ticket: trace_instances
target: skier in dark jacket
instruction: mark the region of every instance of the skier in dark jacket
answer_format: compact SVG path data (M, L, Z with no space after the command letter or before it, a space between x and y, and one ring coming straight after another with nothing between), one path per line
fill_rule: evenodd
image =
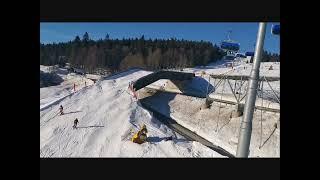
M73 129L77 129L78 120L77 117L74 121Z
M63 106L61 104L59 109L60 111L60 115L61 115L65 114L63 112Z

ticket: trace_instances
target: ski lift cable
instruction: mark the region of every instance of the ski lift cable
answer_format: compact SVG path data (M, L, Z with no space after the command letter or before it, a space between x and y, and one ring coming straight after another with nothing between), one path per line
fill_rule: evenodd
M272 132L271 132L269 136L264 142L261 147L262 148L271 137L274 133L277 128L277 124L276 123Z
M206 95L207 98L208 96L209 87L210 81L210 75L209 75L207 88Z
M240 82L240 86L238 90L239 91L238 95L239 93L238 97L240 103L240 96L242 87L243 83L242 85L242 80L243 76L241 76Z
M259 148L260 150L262 143L261 145L262 141L262 132L263 134L262 129L262 121L263 111L261 108L261 113L260 128L261 128L260 131L260 144ZM263 108L263 82L262 80L261 89L261 99L262 97L261 101L261 105Z
M234 71L234 69L232 69L224 73L220 74L221 78L216 84L215 81L216 83L216 79L215 77L214 86L215 88L212 89L209 94L211 94L214 90L215 92L216 87L217 89L221 83L226 76L228 74Z
M217 132L219 123L220 116L221 106L222 97L224 92L225 86L225 81L226 81L224 78L223 88L221 94L221 96L219 104L218 121L217 119L216 131L215 129L216 133Z
M265 80L268 84L273 93L274 96L277 100L280 105L280 100L275 92L270 84L267 80L265 76L263 76Z

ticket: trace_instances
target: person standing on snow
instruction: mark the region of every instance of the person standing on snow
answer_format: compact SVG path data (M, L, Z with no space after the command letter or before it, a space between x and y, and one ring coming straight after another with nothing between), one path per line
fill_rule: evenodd
M60 111L60 115L61 115L65 114L63 112L63 106L61 104L59 109Z
M76 91L76 84L74 82L74 91Z
M74 121L73 129L77 129L78 120L77 117Z
M86 80L85 83L85 88L87 85L86 84Z
M132 91L132 82L133 81L129 82L129 84L128 89Z
M269 70L273 70L273 66L271 65L269 68Z
M137 95L135 87L133 90L133 97L137 100L138 100L138 96Z

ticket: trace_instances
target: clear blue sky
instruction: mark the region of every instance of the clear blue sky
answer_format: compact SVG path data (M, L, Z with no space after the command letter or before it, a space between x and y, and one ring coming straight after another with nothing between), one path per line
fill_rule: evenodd
M163 39L168 39L172 37L179 39L192 40L199 40L208 41L218 45L222 40L226 39L227 31L232 29L231 39L238 41L240 44L240 52L250 51L254 51L254 45L256 38L258 27L258 23L40 23L40 42L45 44L55 42L64 42L73 40L77 34L81 39L85 32L88 32L90 38L95 40L104 39L107 33L111 39L134 38L144 35L146 39L156 39L154 38ZM280 53L280 37L271 34L271 28L272 24L280 24L278 23L268 23L267 28L264 49L273 53Z

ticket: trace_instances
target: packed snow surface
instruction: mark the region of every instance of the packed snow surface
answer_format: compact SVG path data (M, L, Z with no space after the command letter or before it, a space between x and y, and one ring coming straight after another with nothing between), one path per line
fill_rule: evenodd
M128 89L129 82L134 81L153 72L137 69L132 69L112 76L103 78L95 83L85 77L74 74L62 73L61 77L65 80L62 85L40 88L40 157L224 157L200 143L188 140L174 132L155 118L136 101ZM234 118L230 116L235 108L224 104L214 103L210 109L200 109L205 99L175 94L163 93L158 93L153 96L147 97L149 103L164 114L173 118L180 124L233 154L236 152L238 132L242 116ZM280 128L273 130L274 123L279 122L279 113L262 112L257 110L254 115L252 135L250 149L250 157L280 157ZM197 73L197 77L189 85L201 91L207 91L208 80L214 87L214 82L209 80L209 74L221 74L225 73L249 75L253 64L237 61L233 69L225 66L229 62L220 61L204 67L187 68L182 71ZM280 77L280 63L261 63L260 75ZM143 124L147 124L148 134L148 142L140 145L134 143L129 140ZM273 89L280 94L280 81L270 82ZM167 80L160 80L149 86L156 86L165 84ZM78 129L71 128L76 117L79 119ZM58 109L61 104L64 108L64 115L58 115ZM226 86L224 91L225 95L232 95L230 90ZM209 93L214 94L220 94L222 84L220 88ZM165 141L164 138L174 136L172 141ZM40 66L40 70L47 71L47 66ZM77 87L76 91L72 90L75 83ZM260 148L258 147L265 141L267 142ZM273 70L269 70L270 65L274 66ZM198 75L204 71L202 77ZM87 86L83 85L86 80Z
M197 142L188 141L178 134L174 133L167 127L151 116L148 111L139 106L127 89L129 82L151 73L146 71L138 70L131 70L104 79L90 86L81 89L71 95L60 102L40 111L40 157L224 157L205 146ZM142 125L146 123L148 131L148 142L140 145L129 141L132 136ZM64 106L64 116L57 115L60 104ZM73 122L75 118L79 119L78 129L72 129ZM164 137L174 136L173 141L165 141Z

